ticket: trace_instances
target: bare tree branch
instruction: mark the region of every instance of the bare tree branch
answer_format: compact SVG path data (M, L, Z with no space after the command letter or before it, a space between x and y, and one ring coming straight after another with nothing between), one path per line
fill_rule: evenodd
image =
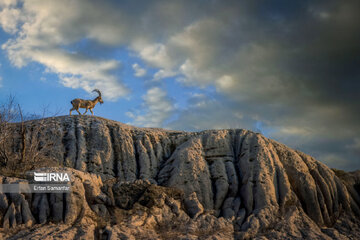
M43 109L42 117L37 117L37 120L26 121L29 115L24 115L22 110L19 104L16 104L15 98L9 95L9 99L4 103L0 105L0 165L4 166L0 170L7 169L8 172L21 171L25 172L25 171L33 169L42 165L48 165L49 162L56 163L55 158L51 157L51 150L56 136L52 133L56 128L55 123L44 119L47 109ZM32 118L35 116L33 113Z

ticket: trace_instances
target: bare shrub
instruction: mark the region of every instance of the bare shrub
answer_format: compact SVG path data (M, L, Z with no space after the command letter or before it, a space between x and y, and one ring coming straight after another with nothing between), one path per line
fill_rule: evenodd
M57 135L52 132L56 127L55 121L48 121L42 116L32 114L24 116L21 107L16 102L14 97L10 96L5 103L0 104L0 173L4 175L15 176L22 176L26 171L41 167L50 166L58 166L56 159L52 156L51 151ZM27 121L26 121L29 115L32 120ZM34 119L35 117L39 119Z

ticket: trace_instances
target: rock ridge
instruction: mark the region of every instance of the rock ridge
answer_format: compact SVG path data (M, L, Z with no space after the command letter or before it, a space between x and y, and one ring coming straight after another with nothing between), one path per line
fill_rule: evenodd
M5 228L16 226L15 222L27 225L59 223L68 224L90 222L95 224L90 232L96 231L102 236L120 236L134 237L138 235L159 238L165 227L160 220L147 226L147 232L137 232L133 229L136 224L130 219L137 217L145 220L150 216L158 216L147 212L155 205L139 210L147 213L147 218L138 215L122 214L122 219L126 219L128 232L120 230L122 225L118 220L112 225L104 225L102 229L96 223L98 216L109 216L114 217L119 209L133 211L136 206L147 201L140 199L146 191L154 191L159 193L151 196L170 208L163 213L163 219L175 218L179 221L186 218L186 228L194 228L188 238L201 239L201 234L195 234L196 229L202 229L204 236L211 237L201 225L218 226L212 235L221 239L246 239L258 237L262 239L295 239L300 238L323 239L343 239L360 237L359 223L360 209L360 173L343 173L341 177L325 165L310 156L256 133L242 129L208 130L197 132L176 131L153 128L140 128L97 117L87 116L64 116L41 120L46 128L38 136L40 141L48 141L50 135L54 142L50 153L60 165L74 171L78 182L74 185L81 200L76 200L73 193L66 197L58 195L44 197L39 195L15 198L7 194L0 196L0 212L5 213L1 224ZM180 191L179 196L174 198L166 189L176 189ZM39 121L29 121L24 124L30 129ZM220 229L226 229L231 234L220 234ZM86 203L84 208L79 207L79 202ZM127 191L132 192L131 196L126 195ZM70 210L75 214L68 215ZM13 141L15 145L20 141ZM18 149L17 145L11 149ZM121 196L128 196L125 200ZM15 216L21 214L22 218Z

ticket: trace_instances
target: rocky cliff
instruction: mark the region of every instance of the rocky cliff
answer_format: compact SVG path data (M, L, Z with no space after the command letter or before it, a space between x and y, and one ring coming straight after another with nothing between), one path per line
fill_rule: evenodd
M59 165L72 173L72 193L29 194L13 193L0 194L0 231L4 238L17 239L231 239L360 239L360 174L334 171L310 156L256 133L242 129L210 130L199 132L185 132L146 128L137 128L113 121L91 116L65 116L42 120L43 129L36 135L39 143L52 140L50 155ZM0 178L1 183L30 180L5 176ZM29 134L41 121L25 122ZM15 152L19 143L14 139L11 147ZM55 170L47 167L44 171Z

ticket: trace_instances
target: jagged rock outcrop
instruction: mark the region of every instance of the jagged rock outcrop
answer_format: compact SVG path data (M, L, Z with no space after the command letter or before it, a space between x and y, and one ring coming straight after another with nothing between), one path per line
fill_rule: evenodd
M188 201L181 190L159 186L143 180L136 180L132 182L123 182L116 178L110 179L104 182L96 175L68 168L48 168L37 170L45 172L65 171L71 175L71 181L72 193L36 193L28 196L24 194L4 195L5 202L11 202L3 219L3 238L16 239L44 239L44 237L55 239L132 239L139 237L146 239L167 238L173 236L182 236L186 238L196 238L200 236L216 236L220 239L232 238L233 226L230 220L220 219L210 214L205 214L193 216L185 209L184 202ZM20 227L15 234L8 229L15 229ZM31 211L27 202L32 202ZM201 209L201 203L197 202ZM31 198L25 200L26 196ZM4 178L4 183L8 178Z
M352 239L360 238L360 173L335 172L309 156L256 133L242 129L210 130L199 132L186 132L134 127L101 118L88 116L66 116L42 120L45 128L39 135L40 142L53 141L53 147L49 153L59 164L72 172L72 194L0 194L0 217L3 228L18 229L11 239L35 238L44 234L56 238L65 237L69 239L135 239L140 237L154 239L160 238L197 239L247 239L251 238L268 239ZM21 181L7 177L1 177L1 182ZM38 121L32 121L25 124L30 130ZM15 145L20 141L13 141ZM12 149L19 149L16 145Z

